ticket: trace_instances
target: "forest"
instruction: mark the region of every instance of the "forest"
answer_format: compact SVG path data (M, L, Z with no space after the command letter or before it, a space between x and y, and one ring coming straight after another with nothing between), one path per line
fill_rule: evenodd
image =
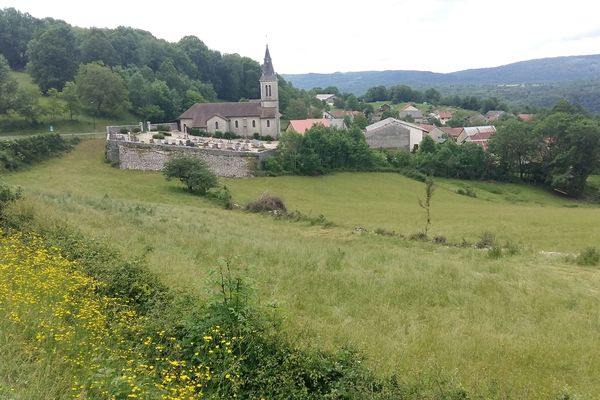
M209 48L196 36L186 36L174 44L157 38L147 31L122 26L115 29L82 28L72 26L63 21L50 18L39 19L12 8L0 9L0 73L2 78L0 92L0 114L14 112L34 123L38 122L43 114L52 114L52 110L42 109L37 102L39 94L18 86L17 82L9 76L10 69L29 73L44 95L50 98L61 98L66 102L70 117L80 111L96 116L116 116L126 110L142 120L165 121L174 119L195 102L210 101L241 101L260 97L258 80L261 73L261 65L256 61L238 54L224 54ZM295 105L295 113L305 118L310 113L320 113L323 105L303 90L296 89L280 77L279 89L280 107L284 115L290 102Z

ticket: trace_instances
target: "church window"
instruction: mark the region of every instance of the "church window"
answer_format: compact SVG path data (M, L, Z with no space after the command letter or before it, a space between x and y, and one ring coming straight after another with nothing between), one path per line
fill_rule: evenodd
M252 120L252 127L255 128L256 126L256 121L254 120Z
M239 128L237 119L235 122L235 128Z
M268 96L270 97L272 96L271 85L268 85Z
M219 125L218 121L215 121L215 129L219 130L217 129L219 129Z
M266 126L269 127L270 127L270 120L267 120L266 122Z

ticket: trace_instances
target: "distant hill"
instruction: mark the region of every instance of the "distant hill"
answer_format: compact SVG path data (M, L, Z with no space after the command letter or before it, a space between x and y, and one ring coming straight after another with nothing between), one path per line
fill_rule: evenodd
M336 86L341 92L349 92L359 95L364 94L368 88L380 85L388 86L403 84L416 88L423 87L438 87L454 85L543 84L585 80L600 78L600 55L591 55L545 58L518 62L497 67L465 70L451 73L438 73L423 71L398 70L394 71L370 71L323 74L312 73L306 74L283 74L284 78L292 83L296 88L309 89L316 87Z

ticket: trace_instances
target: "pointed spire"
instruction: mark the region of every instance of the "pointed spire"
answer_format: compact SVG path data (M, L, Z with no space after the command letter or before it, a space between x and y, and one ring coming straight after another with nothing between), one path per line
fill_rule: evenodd
M267 44L264 58L264 62L262 68L262 75L261 79L267 78L276 76L275 75L275 74L268 46Z

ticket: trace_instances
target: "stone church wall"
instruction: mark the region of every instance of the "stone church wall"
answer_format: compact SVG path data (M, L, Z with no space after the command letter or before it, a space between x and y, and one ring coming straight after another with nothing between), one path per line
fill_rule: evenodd
M179 146L137 143L114 140L108 140L106 147L106 159L112 163L118 164L119 168L139 170L160 171L168 160L175 156L184 154L199 158L205 161L209 167L216 175L226 177L246 177L251 176L254 169L266 156L271 156L275 154L275 150L266 150L259 153L238 152L229 150L208 149Z

